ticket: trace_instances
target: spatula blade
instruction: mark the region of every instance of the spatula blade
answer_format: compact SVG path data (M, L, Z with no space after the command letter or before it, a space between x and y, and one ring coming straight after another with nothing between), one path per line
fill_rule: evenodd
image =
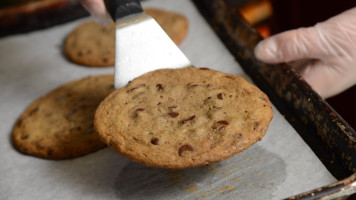
M191 64L189 60L169 37L155 20L151 17L143 12L116 21L115 62L115 83L114 81L115 88L119 88L127 84L131 80L147 72L162 68L176 68L190 66Z

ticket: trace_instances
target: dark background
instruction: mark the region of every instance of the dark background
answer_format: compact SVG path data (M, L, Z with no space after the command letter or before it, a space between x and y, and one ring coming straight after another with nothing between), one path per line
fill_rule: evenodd
M271 34L279 33L280 32L301 27L305 27L312 26L319 22L325 21L329 18L349 9L356 6L356 0L341 0L337 1L333 0L284 0L271 0L273 11L273 15L269 23L271 30ZM356 86L353 87L332 98L327 99L327 102L356 130L356 118L354 113L356 112Z

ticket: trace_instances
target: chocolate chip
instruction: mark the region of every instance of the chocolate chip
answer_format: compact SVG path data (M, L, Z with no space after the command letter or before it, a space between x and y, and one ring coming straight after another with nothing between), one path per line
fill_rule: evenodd
M165 85L161 84L157 84L156 87L158 91L163 91L165 87Z
M223 130L227 127L225 126L221 126L216 130L221 131Z
M29 135L30 134L23 134L22 136L21 134L21 139L26 140L24 139L28 139Z
M127 91L127 92L131 92L139 88L147 86L144 84L140 84L135 87L128 90Z
M264 128L262 126L259 131L261 133L265 132L264 131Z
M20 151L26 153L28 152L28 149L25 147L23 147L19 146Z
M70 132L81 131L81 127L72 127L74 128L70 128L69 131Z
M53 154L54 150L52 149L47 149L47 155L50 156Z
M253 127L254 125L253 129L256 130L256 129L259 125L259 122L255 121L257 122L254 122Z
M235 79L233 77L227 76L223 76L230 79Z
M132 99L137 99L143 97L141 96L145 94L145 92L139 92L135 94L132 96Z
M158 145L159 139L157 138L152 138L151 140L151 144L156 145Z
M265 102L267 102L266 98L262 97L260 97L261 100Z
M138 112L141 112L145 110L144 108L137 108L133 113L133 115L131 115L135 118L138 117Z
M35 145L36 148L41 150L44 149L44 146L41 141L35 141L34 145Z
M199 85L197 84L188 83L187 86L187 87L192 88L197 87Z
M180 114L178 112L170 112L167 114L173 118L175 118Z
M39 108L37 107L33 109L29 112L29 116L31 116L39 110Z
M172 111L176 108L178 107L176 106L171 106L167 108L171 111Z
M243 93L247 94L251 94L252 93L248 90L244 88L243 89Z
M181 124L184 124L195 119L195 115L194 115L190 117L181 121Z
M56 102L60 102L64 100L69 96L67 95L62 95L56 98Z
M217 110L221 110L223 108L221 107L213 106L213 108Z
M228 122L224 120L220 121L216 122L216 123L224 125L229 125L229 122Z
M66 118L68 118L75 114L77 111L77 109L74 109L70 111L66 114Z
M211 69L204 67L202 67L198 69L202 70L209 70Z
M220 92L217 96L218 99L223 100L222 92L221 94Z
M135 110L137 112L146 110L143 108L139 108Z
M229 122L228 122L224 120L220 120L222 121L218 121L213 124L212 129L217 131L221 131L225 129L228 124L229 126Z
M83 55L83 54L80 50L79 52L77 52L78 57L84 56Z
M101 60L105 63L107 63L108 62L108 58L104 58Z
M93 128L88 128L86 131L87 134L91 134L95 132L94 131Z
M179 156L182 156L185 151L194 151L193 147L191 145L185 144L186 145L182 145L179 149L178 152Z
M18 120L16 124L16 126L20 127L21 126L24 119L22 118L18 119Z

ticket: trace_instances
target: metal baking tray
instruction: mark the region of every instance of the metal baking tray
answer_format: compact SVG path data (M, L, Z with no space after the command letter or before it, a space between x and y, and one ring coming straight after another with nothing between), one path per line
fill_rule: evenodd
M78 0L22 0L12 1L8 0L0 3L0 37L16 34L25 33L36 30L43 29L56 25L71 21L75 19L89 15L88 12L83 9Z
M256 30L243 19L233 1L221 0L193 0L193 2L222 41L247 74L251 77L255 84L267 94L273 103L295 129L328 169L339 181L333 184L311 191L288 198L291 199L333 199L338 197L347 196L356 192L356 133L348 123L323 99L315 92L311 88L295 70L286 64L271 65L260 62L254 56L253 51L255 46L262 38Z
M332 199L352 194L356 191L355 142L356 133L324 100L319 97L301 77L300 75L287 65L267 65L256 60L253 55L253 50L258 41L262 39L256 30L252 27L242 18L234 4L234 0L191 0L206 20L243 69L258 87L262 89L269 97L273 104L283 115L311 148L331 173L339 181L330 185L308 192L287 198L288 199ZM0 24L0 36L22 33L46 28L88 15L79 5L77 0L63 0L61 5L57 3L61 1L52 1L62 6L47 7L47 9L38 9L26 15L20 14L25 12L23 7L13 12L14 16L21 16L18 21L9 21ZM132 163L124 168L120 174L124 180L133 185L138 185L133 189L141 189L142 184L138 184L137 180L143 180L141 176L157 178L153 180L166 180L161 178L168 173L171 179L167 183L180 184L183 172L169 171L154 169L148 169L140 165ZM97 154L71 161L54 164L48 161L48 165L64 168L68 165L73 166L80 166L84 163L96 163L95 158L102 158L102 161L110 160L115 167L120 162L129 162L125 159L115 157L107 151L102 151ZM76 74L65 80L86 74L96 74L97 72L73 66L57 56L53 56L54 63L50 63L58 70L59 65L68 70L75 70ZM192 179L205 179L195 174L216 173L214 166L189 170L184 178L189 177L188 181ZM45 31L48 37L57 34L62 38L65 31L69 32L76 24L71 24L56 27ZM205 191L197 191L193 186L183 189L194 195ZM219 189L220 193L229 192L232 188L228 186ZM41 91L36 90L35 94L49 90L43 86ZM234 168L226 168L223 175L229 173ZM21 39L22 35L17 38L8 38L11 42ZM213 193L203 193L206 198ZM152 182L152 188L156 187L156 182ZM46 67L41 69L50 74ZM36 38L36 33L28 37ZM99 171L100 176L106 173ZM22 106L17 110L21 113ZM54 51L51 45L50 52ZM89 172L96 171L90 168ZM131 178L137 178L135 182ZM43 31L37 34L44 34ZM32 173L38 172L35 169ZM162 190L157 187L157 191ZM11 155L15 156L13 151ZM153 172L148 174L149 170ZM233 182L238 180L232 179ZM23 158L19 158L22 162ZM131 171L135 171L136 175Z

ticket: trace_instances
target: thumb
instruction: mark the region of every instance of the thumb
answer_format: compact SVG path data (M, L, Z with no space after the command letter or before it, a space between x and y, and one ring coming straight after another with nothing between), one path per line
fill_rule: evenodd
M258 43L255 49L255 54L256 58L262 61L269 63L274 63L287 62L309 58L318 58L320 53L323 52L320 37L320 32L313 27L307 28L301 28L284 32L270 37Z
M80 2L85 9L93 16L95 21L100 24L104 26L105 26L109 25L112 21L109 14L106 10L106 8L103 0L80 0Z

